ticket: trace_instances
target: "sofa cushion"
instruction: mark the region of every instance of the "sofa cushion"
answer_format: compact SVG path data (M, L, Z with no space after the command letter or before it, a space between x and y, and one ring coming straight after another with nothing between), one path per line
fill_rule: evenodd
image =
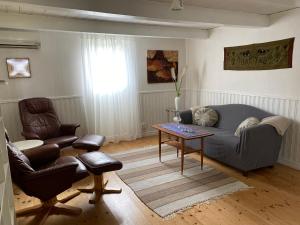
M250 117L241 122L237 129L236 130L234 134L234 135L239 137L244 129L254 126L259 124L260 121L256 118L254 117Z
M191 107L193 119L193 124L194 124L206 127L212 127L218 120L218 115L216 111L208 107L193 107L192 109Z
M216 128L212 127L203 127L203 131L204 130L214 133L214 135L209 137L204 138L204 152L207 156L218 159L222 158L226 158L227 156L234 155L238 154L238 147L240 142L240 138L235 136L234 135L231 131ZM199 139L193 139L195 140L186 141L186 146L195 149L200 149L201 144L201 140Z

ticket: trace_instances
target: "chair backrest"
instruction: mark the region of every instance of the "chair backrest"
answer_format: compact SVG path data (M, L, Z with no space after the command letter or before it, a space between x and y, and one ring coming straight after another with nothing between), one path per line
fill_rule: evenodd
M19 108L20 116L23 127L23 131L36 134L43 140L59 136L61 124L55 111L52 103L50 99L46 98L31 98L29 99L24 99L19 102Z
M234 132L242 121L249 117L255 117L259 119L260 120L266 117L272 116L274 115L270 113L258 108L249 105L241 104L228 104L224 105L214 105L208 106L214 109L218 114L219 118L217 123L215 127L228 130Z
M10 166L11 172L12 177L13 181L21 187L23 182L22 181L25 176L35 172L35 171L31 166L29 159L18 149L17 148L13 143L9 142L7 143L7 147L8 153Z

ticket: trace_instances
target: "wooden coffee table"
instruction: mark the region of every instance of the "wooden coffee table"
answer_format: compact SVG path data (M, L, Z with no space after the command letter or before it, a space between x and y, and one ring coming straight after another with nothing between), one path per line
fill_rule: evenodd
M172 123L165 123L161 124L157 124L151 126L158 130L159 150L159 159L161 163L161 144L164 143L174 147L177 149L177 158L178 156L178 151L181 150L181 174L183 174L184 164L184 155L196 152L199 152L201 155L201 169L203 169L203 165L204 143L204 139L207 137L214 135L215 134L202 130L201 130L200 126L199 128L195 126L191 125ZM195 149L185 146L185 141L189 140L193 140L194 139L201 139L201 144L200 149ZM162 133L164 133L168 134L169 138L166 140L162 141ZM176 137L174 141L171 137L170 136Z

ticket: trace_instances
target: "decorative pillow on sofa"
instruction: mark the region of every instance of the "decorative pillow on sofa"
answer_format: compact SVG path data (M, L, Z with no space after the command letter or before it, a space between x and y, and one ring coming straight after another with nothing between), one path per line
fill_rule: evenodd
M254 126L259 124L260 122L257 118L253 117L250 117L246 119L242 122L240 124L236 130L235 134L234 135L239 137L244 129Z
M195 107L190 110L192 110L193 120L193 124L209 127L213 126L218 120L218 115L216 111L208 107Z

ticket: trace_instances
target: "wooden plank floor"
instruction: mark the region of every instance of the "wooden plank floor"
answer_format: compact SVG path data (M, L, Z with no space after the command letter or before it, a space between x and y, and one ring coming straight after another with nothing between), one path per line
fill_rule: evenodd
M144 205L126 185L112 172L107 175L110 179L109 186L116 187L122 187L123 191L120 195L105 195L97 205L88 204L89 194L82 194L68 202L68 204L82 208L83 212L80 216L72 217L57 215L53 215L48 218L46 225L115 225L124 224L128 225L222 225L300 225L300 172L279 164L272 168L268 168L253 172L249 174L248 178L244 177L237 171L208 159L205 158L204 163L208 164L254 187L252 189L232 194L210 202L205 204L198 205L191 208L168 219L162 219ZM148 146L157 144L157 137L149 137L133 141L106 145L102 150L110 153ZM16 208L22 208L39 202L35 199L27 196L14 186ZM18 219L19 225L27 225L32 224L33 217L24 217ZM75 184L73 188L91 183L91 179L87 178L79 183ZM79 153L71 149L65 149L64 154L75 154ZM193 158L200 159L199 155L194 153Z

